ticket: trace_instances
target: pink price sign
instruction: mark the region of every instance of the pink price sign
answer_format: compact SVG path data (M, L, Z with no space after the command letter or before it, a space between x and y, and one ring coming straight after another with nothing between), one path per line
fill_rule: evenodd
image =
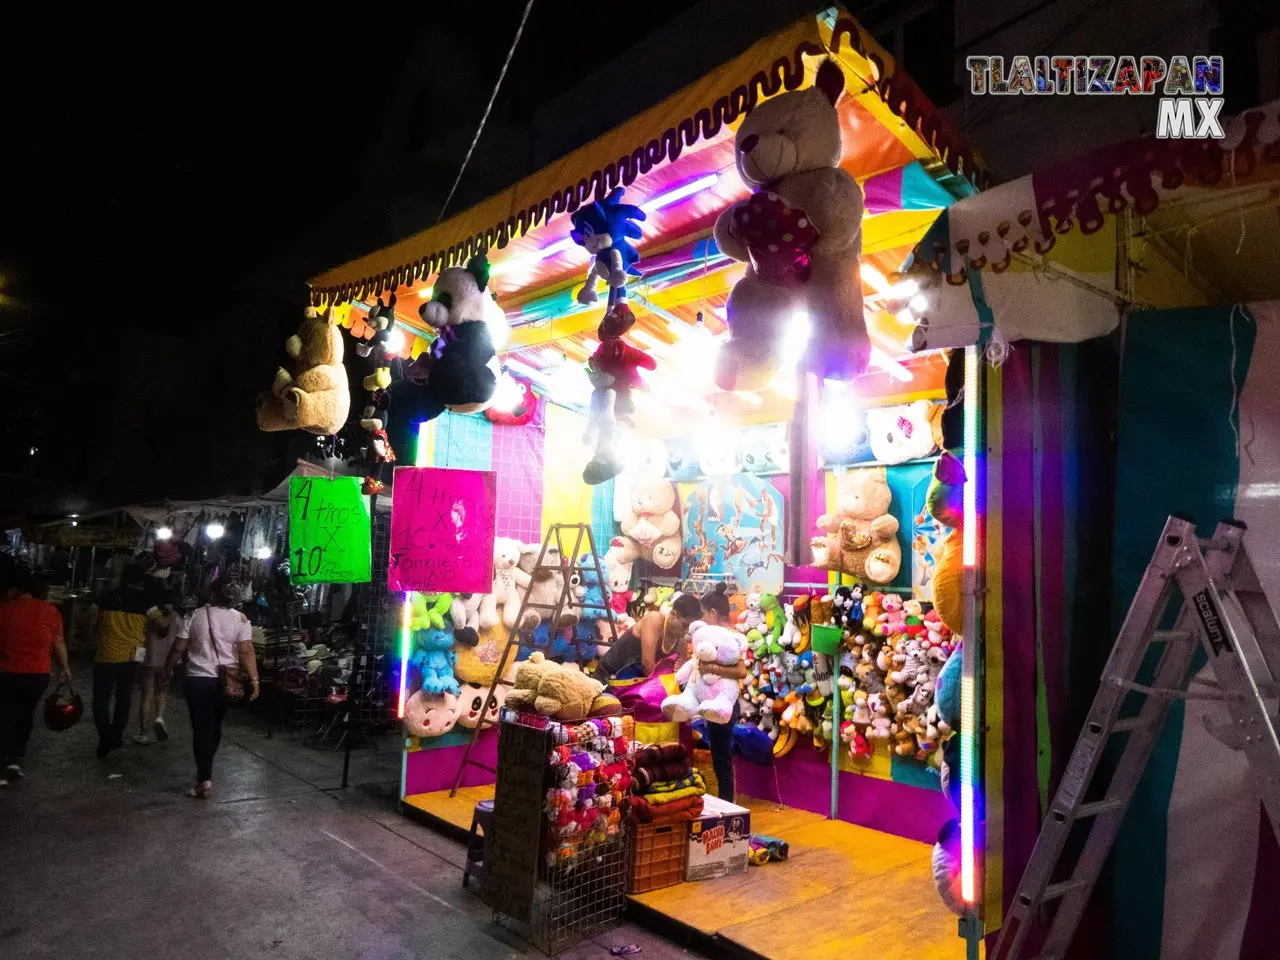
M495 472L423 467L397 467L394 472L391 531L388 571L388 588L394 591L485 593L491 592L496 516L496 476Z

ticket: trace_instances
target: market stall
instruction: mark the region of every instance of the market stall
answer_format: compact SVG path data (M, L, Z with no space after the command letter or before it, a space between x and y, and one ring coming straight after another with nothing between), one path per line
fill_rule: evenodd
M313 306L373 355L365 396L348 399L368 437L369 491L392 486L391 570L404 595L399 706L409 732L403 770L403 809L468 831L510 760L498 748L503 702L542 661L591 668L612 622L667 608L673 588L699 595L723 586L734 607L729 632L744 668L736 766L741 812L718 811L737 841L716 850L714 874L682 860L665 875L675 886L642 885L633 908L662 914L693 934L731 939L771 957L811 956L874 944L880 956L956 956L955 919L934 892L934 841L957 813L940 780L947 728L963 726L958 706L943 719L932 703L947 661L972 689L979 657L971 576L979 537L975 465L980 387L976 352L907 356L906 342L929 298L891 277L946 206L974 192L978 169L964 144L893 62L845 12L834 9L766 38L693 85L498 195L422 233L313 279ZM771 190L788 191L782 176L755 194L740 172L761 161L742 159L775 131L742 126L794 122L784 103L834 132L792 131L795 144L832 143L831 160L809 160L856 199L821 223L826 236L852 233L830 286L810 277L814 236L783 271L797 293L753 330L746 288L773 269L749 219L757 213L784 246L811 226ZM659 672L644 690L609 688L633 724L635 749L684 742L670 789L622 791L636 811L687 801L688 816L657 820L694 838L717 809L706 759L668 703L683 681ZM978 900L976 715L948 747L963 842L942 850L953 905L971 915ZM594 583L578 570L548 574L539 557L549 527L585 524L597 551L563 562L602 570ZM558 576L582 577L571 624L560 620ZM602 228L621 252L612 267L587 243ZM583 276L609 285L608 303L582 296ZM583 832L609 840L615 820L603 815ZM952 604L945 623L933 593L944 580ZM302 428L331 433L332 419L316 411ZM273 400L258 420L264 429L282 429ZM466 391L487 379L496 384L479 404ZM857 311L822 308L818 290ZM498 360L487 365L478 340L490 339ZM516 616L529 602L550 615ZM593 589L612 613L588 607ZM512 636L517 660L502 660ZM477 563L476 543L494 544ZM666 854L691 854L692 840Z

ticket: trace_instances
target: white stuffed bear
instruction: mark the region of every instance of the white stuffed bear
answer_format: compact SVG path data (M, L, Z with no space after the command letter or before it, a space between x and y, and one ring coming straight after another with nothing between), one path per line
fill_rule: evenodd
M940 416L943 405L924 400L917 400L912 403L867 409L866 413L870 446L875 459L886 464L895 464L929 456L935 449L935 421L940 425Z
M676 679L682 686L681 694L666 697L661 704L664 714L674 721L685 722L695 715L701 716L709 722L723 724L729 722L739 695L739 680L700 670L702 664L714 664L723 667L734 667L740 663L743 650L739 635L727 628L696 621L690 627L694 656L683 664L676 674Z
M524 546L518 540L498 536L494 542L494 565L491 591L482 598L479 613L479 624L482 630L494 626L499 622L498 606L502 607L502 622L509 628L514 625L521 601L520 588L528 588L529 576L517 567Z

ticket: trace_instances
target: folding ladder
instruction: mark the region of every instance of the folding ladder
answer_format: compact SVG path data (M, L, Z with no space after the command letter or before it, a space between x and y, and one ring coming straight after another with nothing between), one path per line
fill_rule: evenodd
M991 954L992 960L1060 960L1065 956L1153 749L1174 698L1196 699L1185 691L1197 646L1204 648L1221 692L1212 695L1225 701L1232 721L1209 730L1224 744L1245 754L1273 828L1280 839L1280 719L1276 704L1280 674L1280 629L1243 544L1244 525L1236 521L1220 522L1212 539L1198 541L1192 521L1170 516L1122 626L1097 693ZM1128 734L1110 781L1091 790L1099 761L1111 737ZM1163 648L1150 686L1136 682L1147 652L1156 643ZM1178 613L1172 630L1158 630L1171 601L1176 599ZM1046 933L1038 953L1023 953L1031 931ZM1142 697L1140 710L1121 718L1122 705L1132 693ZM1078 857L1063 856L1069 837L1076 826ZM1042 915L1057 904L1051 920Z
M521 643L519 632L527 611L537 611L553 630L566 609L603 611L598 620L608 620L608 637L600 636L598 646L611 646L618 641L617 623L609 603L604 569L589 524L557 524L550 525L531 575L535 580L541 572L558 572L563 574L563 586L555 604L531 602L526 591L496 669L495 677L487 693L478 722L464 752L450 795L455 797L468 764L496 774L496 768L471 758L482 731L493 725L486 718L489 704L493 703L497 687L513 685L503 677L509 659L514 657ZM582 602L573 593L584 571L594 571L602 592L603 604ZM565 531L577 534L568 564L564 563ZM584 539L590 559L585 567L581 562ZM549 552L554 553L554 558L547 557Z

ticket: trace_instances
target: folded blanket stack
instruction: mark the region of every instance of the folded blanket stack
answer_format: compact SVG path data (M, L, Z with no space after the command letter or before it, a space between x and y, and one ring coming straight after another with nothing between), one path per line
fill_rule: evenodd
M635 752L633 759L634 768L630 809L638 820L645 823L665 823L692 820L701 815L706 788L701 774L690 766L688 751L681 743L671 742L641 748Z
M579 723L563 724L538 715L504 710L503 720L548 731L553 745L545 761L550 772L544 806L545 822L543 849L549 866L616 836L620 829L622 812L632 781L630 760L634 749L634 722L630 716L590 719Z

